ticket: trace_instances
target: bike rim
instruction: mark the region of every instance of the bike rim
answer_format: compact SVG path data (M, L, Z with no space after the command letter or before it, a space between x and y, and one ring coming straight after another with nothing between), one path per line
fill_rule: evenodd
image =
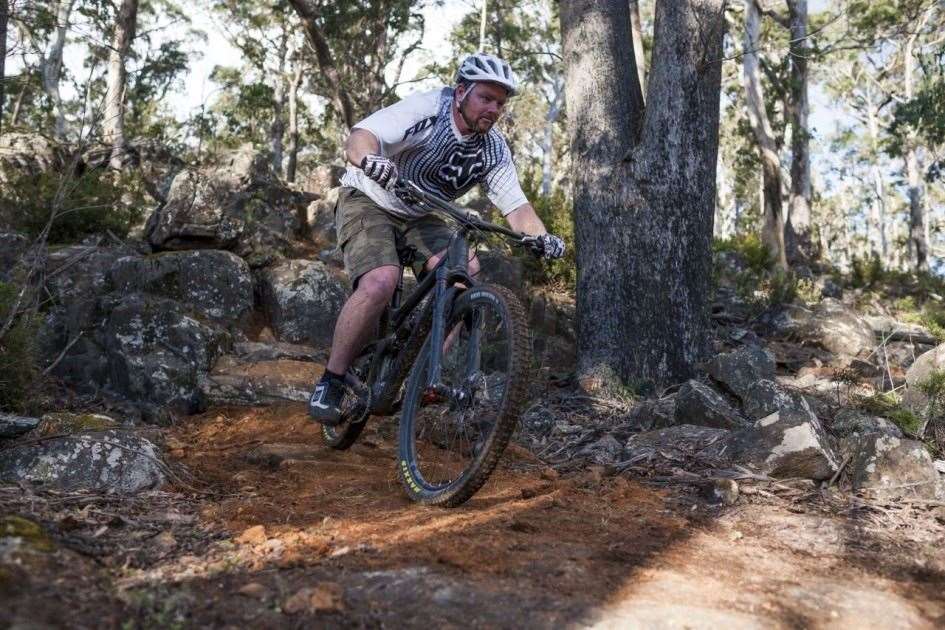
M419 378L413 379L409 396L413 410L408 447L408 462L402 463L411 469L411 478L427 492L441 492L452 486L462 484L476 469L484 454L488 452L506 403L506 385L513 366L509 323L502 308L497 304L486 300L469 303L451 318L453 334L447 341L442 363L441 381L453 394L433 396L426 390L432 354L428 344L416 369L420 370Z

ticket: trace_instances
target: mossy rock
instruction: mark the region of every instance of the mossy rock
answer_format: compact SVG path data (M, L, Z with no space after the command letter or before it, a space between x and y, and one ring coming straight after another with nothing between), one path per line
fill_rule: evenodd
M55 550L55 545L40 525L28 519L18 516L0 517L0 539L7 538L17 538L22 540L24 545L33 550L43 552L51 552Z
M39 435L44 436L93 431L102 431L118 427L119 423L109 416L93 414L51 413L43 416L37 429Z

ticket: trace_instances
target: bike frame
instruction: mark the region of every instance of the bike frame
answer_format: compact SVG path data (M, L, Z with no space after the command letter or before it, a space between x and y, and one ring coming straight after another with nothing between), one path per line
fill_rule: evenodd
M408 261L402 261L400 276L389 306L382 315L378 340L366 347L359 356L374 354L364 383L349 371L345 380L358 392L369 395L368 412L373 415L387 415L395 402L394 398L402 383L380 383L380 391L374 392L375 383L385 360L394 361L415 327L407 320L431 290L435 293L432 300L432 326L430 334L431 347L436 349L432 356L427 385L440 393L451 395L457 394L440 384L444 343L446 336L447 309L457 294L474 286L477 282L468 274L468 233L473 230L497 233L510 238L521 239L523 235L498 225L483 221L459 207L428 193L408 182L407 191L416 201L413 205L419 209L441 211L461 224L451 237L445 255L420 281L418 285L401 303L404 275ZM469 356L466 360L478 363L478 356ZM423 312L421 318L430 316L429 312ZM466 288L457 288L455 284L463 284ZM479 344L473 343L469 347L476 348Z

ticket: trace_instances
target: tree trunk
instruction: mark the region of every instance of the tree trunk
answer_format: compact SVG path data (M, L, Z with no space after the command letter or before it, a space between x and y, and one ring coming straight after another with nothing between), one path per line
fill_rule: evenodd
M125 61L132 41L135 35L138 0L122 0L116 20L110 53L106 85L105 108L105 118L103 122L103 136L105 143L111 146L110 168L121 170L123 166L125 149L124 122L124 101L126 86L126 74Z
M571 149L574 170L574 207L577 268L578 368L582 384L596 388L616 377L626 382L661 384L678 382L692 376L707 350L708 303L718 135L724 0L695 0L657 3L652 63L649 75L646 117L630 36L629 6L626 0L570 0L560 3Z
M63 54L71 13L75 0L59 0L56 12L56 27L54 31L54 37L47 55L42 61L42 70L43 88L49 100L55 120L53 134L56 139L61 140L65 139L65 115L59 88L63 59Z
M784 236L784 221L781 192L782 185L780 160L773 132L765 108L764 94L760 76L758 52L759 48L760 16L755 0L745 0L745 31L743 45L743 58L744 82L748 115L761 157L762 166L764 222L762 236L769 253L778 266L782 269L788 269Z
M808 14L807 0L788 0L790 15L790 52L791 66L790 111L792 134L791 147L792 153L791 180L788 221L785 228L788 254L792 261L806 261L818 257L818 252L814 251L815 242L812 236L810 205L812 193L811 182L809 141L810 137L808 122L809 113L807 57L811 54L807 39Z
M350 95L343 83L330 48L323 34L316 21L318 15L316 10L308 5L304 0L288 0L301 19L307 37L315 52L319 68L326 77L332 88L332 102L346 127L350 129L358 120L354 105Z
M542 172L541 195L548 197L552 192L554 146L553 142L554 126L560 114L564 96L564 86L561 76L556 76L553 82L550 99L546 96L550 108L546 116L541 145L542 157Z
M286 171L285 177L287 182L294 183L296 179L297 161L299 149L298 106L298 91L302 81L304 64L299 58L288 93L289 115L289 126Z
M866 92L867 126L870 150L870 173L873 186L875 199L871 211L871 220L876 237L870 239L875 251L884 265L890 265L888 248L885 176L880 167L878 159L880 148L878 106L874 103L871 86L867 85Z
M271 161L273 171L276 175L281 176L283 163L283 141L286 125L285 117L286 95L286 82L285 69L288 52L288 42L289 30L285 27L281 38L279 50L279 63L278 70L274 78L275 83L273 97L273 118L269 131L270 139Z
M924 207L924 190L918 152L918 142L914 131L909 131L905 158L909 205L909 246L913 267L916 272L928 272L928 242L925 223L927 219ZM931 14L927 10L919 25L908 39L904 48L904 77L905 97L907 102L914 98L915 71L914 46L919 33Z
M642 25L638 0L629 0L630 19L631 23L630 27L634 53L639 83L645 99L646 82L645 77L646 73L645 64L645 58L642 35Z
M5 98L4 84L5 86L5 61L7 49L7 30L9 11L8 0L0 0L0 135L2 135L2 126Z

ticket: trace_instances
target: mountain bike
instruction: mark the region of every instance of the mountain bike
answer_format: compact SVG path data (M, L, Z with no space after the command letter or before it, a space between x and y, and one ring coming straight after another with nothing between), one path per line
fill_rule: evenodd
M404 296L404 270L414 262L416 251L407 248L400 251L401 275L392 298L380 320L377 338L362 350L344 377L349 391L343 404L341 424L322 427L323 440L334 449L346 449L355 443L371 416L391 415L400 410L397 472L408 497L423 504L453 507L464 503L482 487L496 466L514 430L525 401L530 361L530 347L524 309L513 293L504 287L481 284L468 274L468 245L494 233L541 256L541 241L483 220L477 215L425 191L408 181L399 183L394 193L417 211L436 212L456 226L444 256L432 270L420 275L416 289Z

